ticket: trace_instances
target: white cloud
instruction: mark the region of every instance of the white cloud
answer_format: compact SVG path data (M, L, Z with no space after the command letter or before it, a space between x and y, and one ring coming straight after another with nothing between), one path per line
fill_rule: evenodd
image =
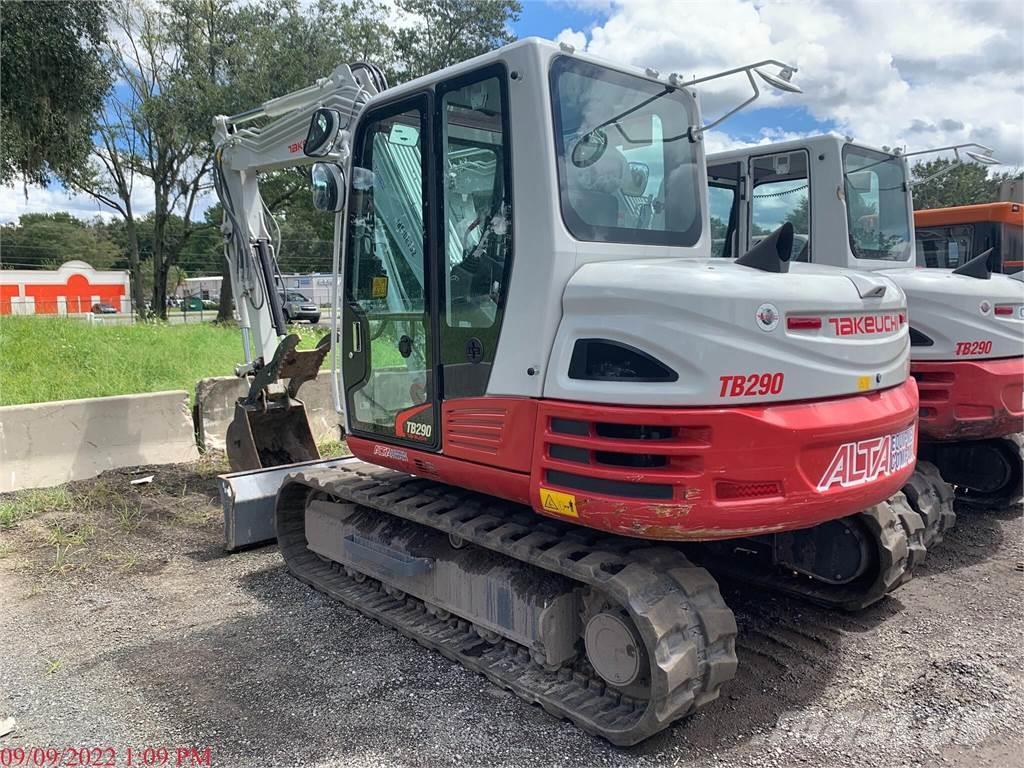
M885 4L869 0L808 0L802 3L725 1L666 4L658 0L616 1L604 22L586 31L564 30L559 38L601 57L688 76L703 75L762 59L775 58L796 65L804 96L764 94L759 106L804 106L815 119L835 121L839 131L866 143L918 149L973 140L994 147L997 156L1010 165L1024 165L1024 6L1017 2L940 2L920 0ZM702 87L702 103L708 115L715 115L749 95L749 86L741 75Z
M555 40L555 42L567 44L578 50L582 50L586 47L587 39L585 33L567 28L561 31Z
M67 212L78 219L89 220L99 217L108 220L119 218L119 213L86 194L78 192L73 193L55 182L49 188L29 187L27 201L22 185L0 187L0 223L7 223L26 213L42 213ZM137 176L133 185L131 198L134 215L141 216L152 211L154 207L153 183L148 178Z
M45 213L66 212L77 218L88 221L98 217L107 220L120 219L120 213L83 193L72 193L60 185L55 183L47 188L29 186L27 192L27 200L24 187L19 184L0 187L0 224L12 222L27 213ZM133 212L136 217L141 217L153 211L154 207L153 181L139 175L134 182L131 199ZM192 220L201 220L206 210L216 204L216 197L211 191L200 194L193 209ZM183 213L180 205L177 213Z

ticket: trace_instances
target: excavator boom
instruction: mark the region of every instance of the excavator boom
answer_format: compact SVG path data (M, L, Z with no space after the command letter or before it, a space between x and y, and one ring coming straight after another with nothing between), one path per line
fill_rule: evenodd
M304 382L316 378L331 345L329 335L313 350L297 350L299 338L288 333L280 292L277 264L280 239L270 236L278 228L260 193L260 174L313 164L315 159L303 153L312 115L319 109L330 109L339 121L339 136L330 149L330 156L342 164L348 161L348 129L369 99L387 86L383 74L370 64L342 65L314 84L236 115L215 117L215 188L224 209L224 245L242 338L244 360L235 370L250 383L248 393L238 400L227 437L227 452L233 471L256 469L319 459L319 455L298 390Z

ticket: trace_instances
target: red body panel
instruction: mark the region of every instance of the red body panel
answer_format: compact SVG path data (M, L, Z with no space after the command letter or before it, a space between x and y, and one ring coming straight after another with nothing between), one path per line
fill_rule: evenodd
M446 456L524 473L531 472L534 430L538 401L526 398L480 397L451 400L442 402L442 439Z
M1024 356L994 360L914 361L911 365L911 373L918 382L920 393L920 432L923 439L938 441L950 441L1001 437L1021 430L1024 413Z
M452 434L443 431L444 456L351 436L349 445L355 455L366 461L530 505L538 513L614 533L659 540L711 540L798 529L852 514L897 493L912 472L916 432L917 388L912 378L897 388L830 400L728 408L654 408L506 398L477 398L444 402L445 428L455 428L455 443L464 442L465 418L477 428L500 421L500 430L508 446L483 449L477 443L448 447ZM892 436L900 432L908 442L898 452ZM529 459L529 473L511 470ZM898 465L889 463L891 455L903 457Z

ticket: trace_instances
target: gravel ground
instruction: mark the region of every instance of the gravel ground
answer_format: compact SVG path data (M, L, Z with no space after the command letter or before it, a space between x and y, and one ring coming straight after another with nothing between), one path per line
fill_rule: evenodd
M1018 515L966 513L915 580L872 609L853 616L832 613L789 599L727 585L722 590L738 618L740 669L717 703L639 746L623 751L552 718L474 675L299 584L286 573L274 547L224 557L213 465L115 472L70 487L71 505L39 512L0 534L0 725L9 714L17 723L0 747L105 746L117 750L116 766L125 765L128 750L168 747L175 766L175 747L210 748L213 766L228 768L256 766L781 766L1024 765L1024 670L1022 666L1022 521ZM58 558L55 529L72 545ZM149 485L129 486L130 479L155 473Z

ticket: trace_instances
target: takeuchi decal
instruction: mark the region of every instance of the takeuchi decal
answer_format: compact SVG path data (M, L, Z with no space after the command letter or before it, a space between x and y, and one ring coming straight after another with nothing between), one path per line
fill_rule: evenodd
M835 317L829 318L828 322L833 326L836 336L867 335L882 333L892 333L898 331L904 322L904 316L898 312L894 314Z
M897 433L844 444L839 447L818 484L818 491L825 491L836 485L845 488L856 486L871 482L883 476L897 472L914 462L914 426Z

